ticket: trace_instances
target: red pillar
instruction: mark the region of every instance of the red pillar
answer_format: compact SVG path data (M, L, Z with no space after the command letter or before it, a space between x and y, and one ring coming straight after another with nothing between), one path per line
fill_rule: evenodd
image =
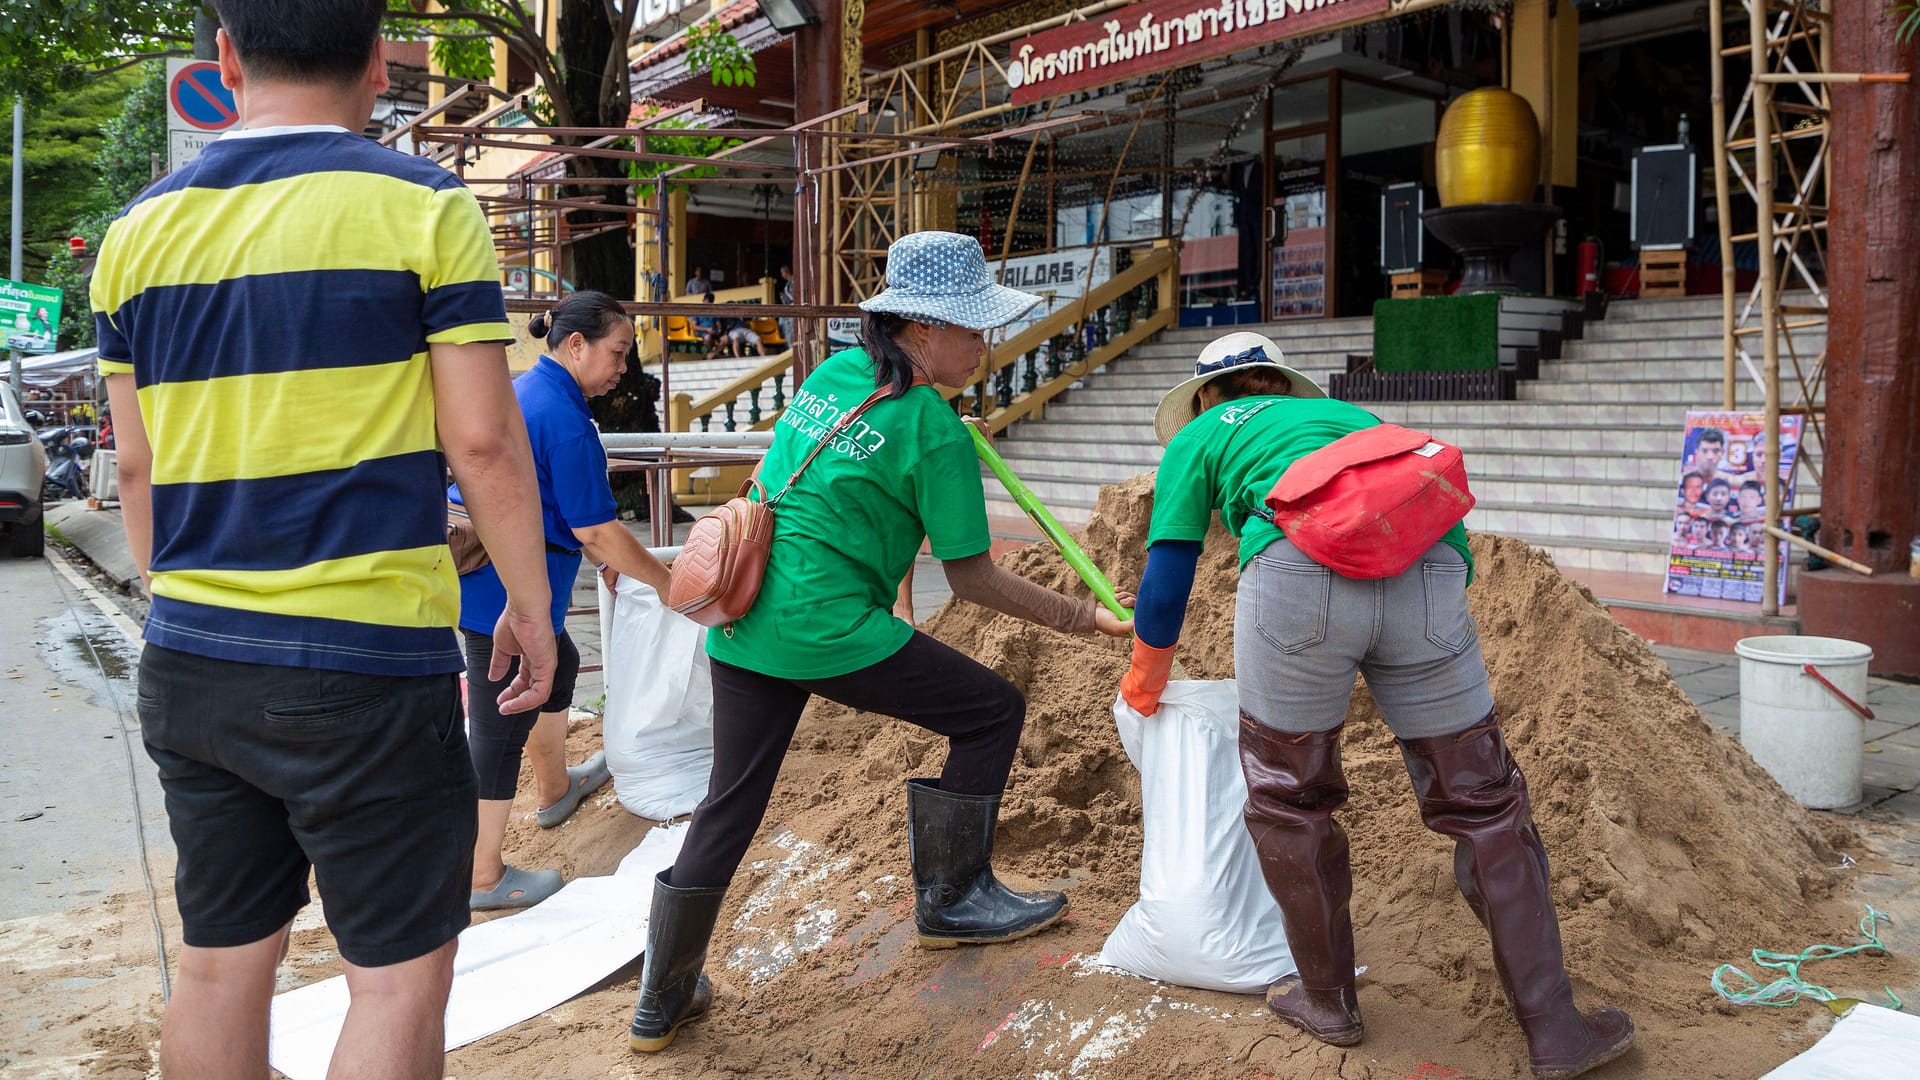
M1839 84L1831 87L1833 136L1830 164L1828 376L1820 542L1876 571L1871 579L1837 568L1802 576L1801 616L1804 633L1860 640L1874 648L1874 673L1920 675L1920 580L1909 575L1909 545L1920 531L1920 259L1920 84ZM1896 17L1885 3L1838 4L1833 27L1833 62L1837 72L1915 72L1920 47L1895 44Z

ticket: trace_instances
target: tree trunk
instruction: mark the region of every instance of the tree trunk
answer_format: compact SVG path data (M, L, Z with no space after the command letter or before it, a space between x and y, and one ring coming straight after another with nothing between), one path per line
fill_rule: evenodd
M625 76L624 50L616 47L617 28L607 20L607 6L600 0L565 0L559 13L556 63L562 76L561 91L572 115L595 127L618 128L628 126L630 94L624 82L608 83L609 72ZM619 220L630 227L579 240L567 249L565 276L576 288L598 290L623 300L635 298L635 268L630 218L579 210L568 214L569 227L584 232ZM596 418L607 431L659 431L658 400L659 380L632 363L616 389L591 403ZM570 176L624 176L625 163L579 157L568 164ZM608 201L631 204L632 190L612 186L592 189L607 196Z

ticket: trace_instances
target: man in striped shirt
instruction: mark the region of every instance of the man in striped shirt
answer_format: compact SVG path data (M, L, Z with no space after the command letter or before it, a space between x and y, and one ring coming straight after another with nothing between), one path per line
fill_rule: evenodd
M159 767L179 858L175 887L186 941L162 1033L161 1072L175 1078L265 1076L268 1016L277 965L313 869L353 997L332 1063L333 1075L441 1076L443 1018L457 935L466 925L476 792L459 703L458 586L447 545L442 469L450 466L510 598L494 635L496 679L519 653L521 676L501 695L503 712L544 701L555 666L537 486L501 343L510 338L488 225L472 195L445 169L380 147L358 135L387 81L379 30L384 0L218 0L220 68L245 124L136 198L106 233L92 284L101 358L117 420L118 471L127 537L153 598L140 674L142 738Z

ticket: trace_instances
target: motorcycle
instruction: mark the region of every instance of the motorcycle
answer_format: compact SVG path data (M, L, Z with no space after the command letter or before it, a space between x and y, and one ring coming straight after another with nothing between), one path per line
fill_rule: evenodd
M70 426L41 431L40 436L47 455L48 465L42 484L42 502L48 503L69 497L77 499L85 498L87 491L87 464L94 452L93 442L87 437L88 428Z

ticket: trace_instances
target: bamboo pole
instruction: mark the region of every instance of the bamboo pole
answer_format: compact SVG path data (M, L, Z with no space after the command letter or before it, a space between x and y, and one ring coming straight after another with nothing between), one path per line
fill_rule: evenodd
M1874 572L1872 568L1847 558L1804 538L1770 524L1763 526L1765 533L1778 540L1816 555L1845 568L1866 576L1873 576ZM1767 548L1777 550L1773 544L1768 544Z
M1778 430L1780 420L1778 314L1779 297L1774 246L1774 170L1776 150L1773 144L1772 85L1758 79L1768 68L1769 47L1765 0L1748 0L1753 99L1758 247L1763 326L1763 389L1765 397L1763 435L1765 478L1764 514L1771 534L1781 503ZM1763 592L1761 600L1763 617L1778 614L1780 551L1778 544L1766 543L1763 549Z
M1859 73L1810 72L1806 73L1767 73L1756 77L1757 82L1772 84L1818 83L1824 84L1890 83L1903 84L1910 82L1911 74L1906 72L1888 73ZM1823 43L1822 48L1823 55L1828 49Z
M1714 145L1714 172L1719 241L1722 263L1723 367L1723 408L1730 411L1736 407L1736 355L1738 350L1736 320L1736 273L1729 184L1727 113L1725 99L1724 6L1719 3L1709 4L1712 59L1711 101Z

